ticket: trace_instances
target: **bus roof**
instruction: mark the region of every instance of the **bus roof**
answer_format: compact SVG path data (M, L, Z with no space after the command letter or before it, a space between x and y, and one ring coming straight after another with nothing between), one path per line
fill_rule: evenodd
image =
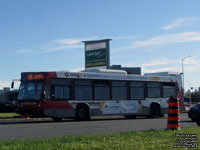
M145 81L151 81L170 82L181 82L181 76L180 74L174 75L166 75L159 74L153 73L155 74L136 75L126 74L126 72L122 70L100 69L100 70L99 70L90 69L79 72L64 71L50 72L22 72L22 74L21 78L24 78L21 80L34 79L41 79L46 77L46 76L50 77L61 78L71 78L90 79L97 79L116 80L126 80Z
M176 72L158 72L154 73L146 73L143 75L151 75L164 76L178 76L182 73Z
M169 82L177 82L175 81L181 82L181 77L179 74L171 76L172 75L164 76L154 74L150 75L136 75L126 74L124 71L120 72L118 71L120 70L114 71L116 70L108 70L102 69L104 70L99 70L95 72L93 69L90 73L90 70L79 72L62 71L56 72L57 77L60 78L72 78L89 79L98 79L123 80L128 80L145 81L152 81Z

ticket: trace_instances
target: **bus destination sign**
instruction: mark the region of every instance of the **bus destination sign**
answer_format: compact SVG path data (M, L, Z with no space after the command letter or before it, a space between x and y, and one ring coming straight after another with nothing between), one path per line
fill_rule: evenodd
M45 78L43 74L29 74L28 76L28 80L37 80L44 79Z

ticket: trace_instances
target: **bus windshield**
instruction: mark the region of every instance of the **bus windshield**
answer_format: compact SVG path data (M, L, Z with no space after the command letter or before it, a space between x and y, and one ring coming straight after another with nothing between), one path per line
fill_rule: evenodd
M22 82L19 89L18 98L20 100L39 100L41 96L42 82Z

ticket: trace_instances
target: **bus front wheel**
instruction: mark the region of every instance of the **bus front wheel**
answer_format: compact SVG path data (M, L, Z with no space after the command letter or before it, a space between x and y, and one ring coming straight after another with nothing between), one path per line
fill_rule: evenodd
M77 106L75 119L79 121L85 121L90 120L90 114L89 110L86 106L82 105L81 104L78 108Z

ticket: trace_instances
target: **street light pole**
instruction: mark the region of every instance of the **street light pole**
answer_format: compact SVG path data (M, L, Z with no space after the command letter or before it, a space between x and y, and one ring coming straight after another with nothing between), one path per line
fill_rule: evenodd
M182 59L182 76L183 80L182 78L183 82L182 80L183 84L183 95L185 93L184 82L184 60L189 57L191 57L191 55L189 55L183 58Z
M182 78L183 90L183 94L184 92L184 68L183 64L184 58L182 58Z

